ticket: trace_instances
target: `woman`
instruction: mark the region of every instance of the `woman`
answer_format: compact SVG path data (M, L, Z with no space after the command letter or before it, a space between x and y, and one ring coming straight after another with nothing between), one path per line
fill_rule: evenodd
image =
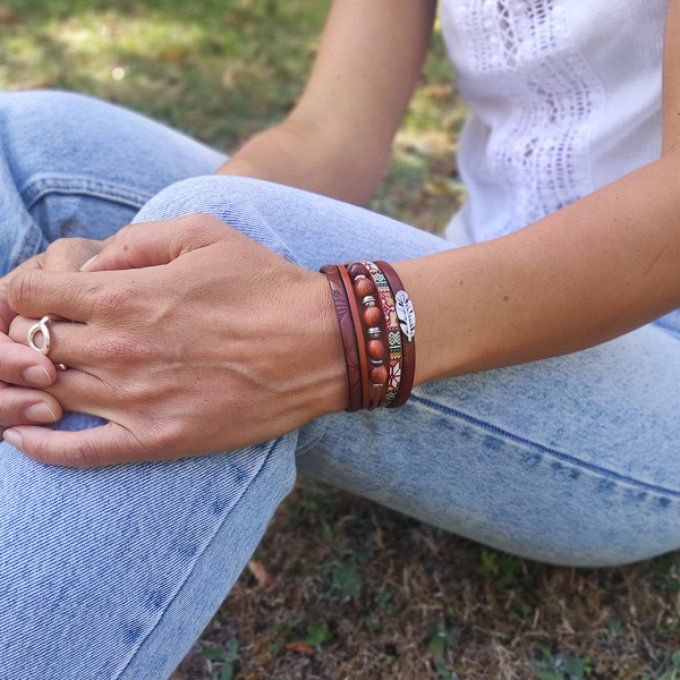
M252 139L230 159L136 114L77 95L35 92L2 96L3 162L3 278L0 412L5 429L1 469L0 677L159 678L169 676L227 594L299 471L500 549L557 564L610 566L680 548L680 312L680 191L680 3L626 0L615 8L606 2L444 0L441 10L462 93L473 110L461 143L461 167L471 198L442 239L362 209L385 172L391 142L420 71L433 23L435 0L336 0L307 89L289 119ZM403 407L348 412L347 371L333 299L322 265L376 259L392 262L417 311L417 357L414 393ZM45 356L27 345L31 325L48 313L51 344Z

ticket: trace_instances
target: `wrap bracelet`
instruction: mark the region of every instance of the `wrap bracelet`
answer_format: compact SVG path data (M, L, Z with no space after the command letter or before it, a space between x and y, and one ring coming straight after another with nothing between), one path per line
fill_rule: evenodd
M320 269L328 279L338 321L347 368L348 400L347 411L380 407L398 407L405 403L412 390L415 372L415 310L393 266L378 260L374 262L358 262L326 265Z

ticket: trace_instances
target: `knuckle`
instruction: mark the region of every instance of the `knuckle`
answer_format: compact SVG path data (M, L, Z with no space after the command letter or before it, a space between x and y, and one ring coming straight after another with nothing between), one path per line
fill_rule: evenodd
M135 238L139 224L127 224L120 229L110 240L110 242L115 244L124 248Z
M117 313L121 308L125 309L130 307L135 303L138 298L138 292L132 285L120 285L115 287L108 287L99 291L97 295L97 302L100 308L105 311Z
M25 447L24 452L36 461L47 464L51 464L53 463L50 449L46 441L41 438L37 438L29 442L24 441Z
M98 466L100 458L97 448L88 442L75 442L64 452L63 464L72 467L85 468Z
M9 427L15 424L12 417L11 410L8 405L0 396L0 426Z
M32 271L27 271L19 273L11 279L9 284L8 297L10 304L16 312L24 308L31 306L36 298L38 279L36 272Z
M74 268L76 264L80 264L83 255L90 252L91 248L89 239L78 237L60 238L50 244L45 252L45 259L44 264L45 268L60 270L65 268L70 269Z
M90 350L93 356L96 360L107 361L113 361L117 363L134 363L145 360L150 354L150 350L147 345L131 335L109 332L98 337L90 343Z
M144 445L146 450L154 449L171 452L176 450L186 432L186 424L181 419L170 417L160 421L152 419L147 419L143 427L143 436L138 438L139 443ZM152 443L152 447L142 443L147 442Z

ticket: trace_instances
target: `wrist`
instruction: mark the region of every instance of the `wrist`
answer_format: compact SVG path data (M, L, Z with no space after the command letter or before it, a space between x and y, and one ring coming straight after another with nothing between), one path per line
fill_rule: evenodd
M346 409L348 401L347 370L339 327L330 288L324 274L313 272L306 272L308 279L305 283L306 292L305 296L306 304L296 312L298 317L304 319L307 327L307 339L304 348L300 348L308 357L306 364L309 370L307 377L309 388L309 401L311 417L315 418Z

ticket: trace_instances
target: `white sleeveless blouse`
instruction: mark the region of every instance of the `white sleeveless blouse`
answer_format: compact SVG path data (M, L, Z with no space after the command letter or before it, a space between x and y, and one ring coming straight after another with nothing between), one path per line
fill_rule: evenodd
M441 0L442 28L455 69L459 92L471 110L459 144L459 168L470 198L448 227L445 236L460 243L486 240L520 228L659 157L662 139L661 101L663 34L667 0Z

